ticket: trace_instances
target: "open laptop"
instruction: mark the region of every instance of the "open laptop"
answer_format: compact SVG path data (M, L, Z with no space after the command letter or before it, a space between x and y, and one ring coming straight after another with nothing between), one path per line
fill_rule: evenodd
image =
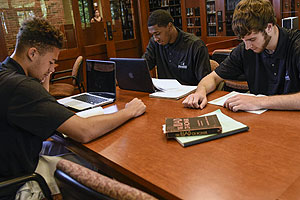
M119 88L129 90L139 91L152 93L155 92L155 88L152 81L149 70L147 62L144 58L110 58L110 60L116 63L116 76L118 83Z
M83 110L94 107L111 103L115 101L116 97L116 70L115 63L111 61L93 60L86 60L87 92L75 95L58 100L58 103L62 104L67 107L77 110Z

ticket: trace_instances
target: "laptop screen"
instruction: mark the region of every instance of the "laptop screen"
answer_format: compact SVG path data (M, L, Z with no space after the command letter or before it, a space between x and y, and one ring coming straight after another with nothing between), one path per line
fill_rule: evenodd
M115 98L116 96L116 83L115 78L116 74L115 67L115 63L110 61L94 60L86 60L86 65L87 87L87 92L105 97L110 98Z
M151 92L149 93L155 92L155 91L149 71L148 65L146 60L142 58L110 58L110 60L116 63L116 76L118 83L119 88L129 90L139 91L146 92Z

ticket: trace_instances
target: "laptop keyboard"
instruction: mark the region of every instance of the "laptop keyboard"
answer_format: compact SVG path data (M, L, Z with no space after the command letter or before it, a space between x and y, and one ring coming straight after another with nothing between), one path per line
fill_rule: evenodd
M89 103L94 105L95 104L103 103L101 102L107 101L107 99L100 97L96 97L85 94L84 95L80 95L75 97L71 97L74 99L88 103Z

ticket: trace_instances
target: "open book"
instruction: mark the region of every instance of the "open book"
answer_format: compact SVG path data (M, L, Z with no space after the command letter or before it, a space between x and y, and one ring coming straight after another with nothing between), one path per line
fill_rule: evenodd
M216 114L221 124L222 128L222 133L220 134L214 134L206 135L194 136L176 137L176 140L184 147L186 147L195 144L201 143L212 140L220 138L238 133L245 131L246 131L250 128L246 125L241 123L222 113L220 109L217 110L206 114L201 116L213 115Z
M175 79L160 79L152 78L152 80L153 84L158 91L153 93L149 94L149 97L166 98L175 99L179 99L195 91L197 87L198 86L194 86L182 85Z

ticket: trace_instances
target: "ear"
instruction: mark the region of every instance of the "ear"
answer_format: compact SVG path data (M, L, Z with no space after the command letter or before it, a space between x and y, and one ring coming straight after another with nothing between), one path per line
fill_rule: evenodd
M265 28L266 33L270 34L272 32L274 25L272 23L268 23L266 30Z
M37 49L34 47L32 47L28 49L27 54L28 59L32 61L37 57L37 53L38 53Z
M168 28L171 29L173 27L173 23L169 22L168 24Z

